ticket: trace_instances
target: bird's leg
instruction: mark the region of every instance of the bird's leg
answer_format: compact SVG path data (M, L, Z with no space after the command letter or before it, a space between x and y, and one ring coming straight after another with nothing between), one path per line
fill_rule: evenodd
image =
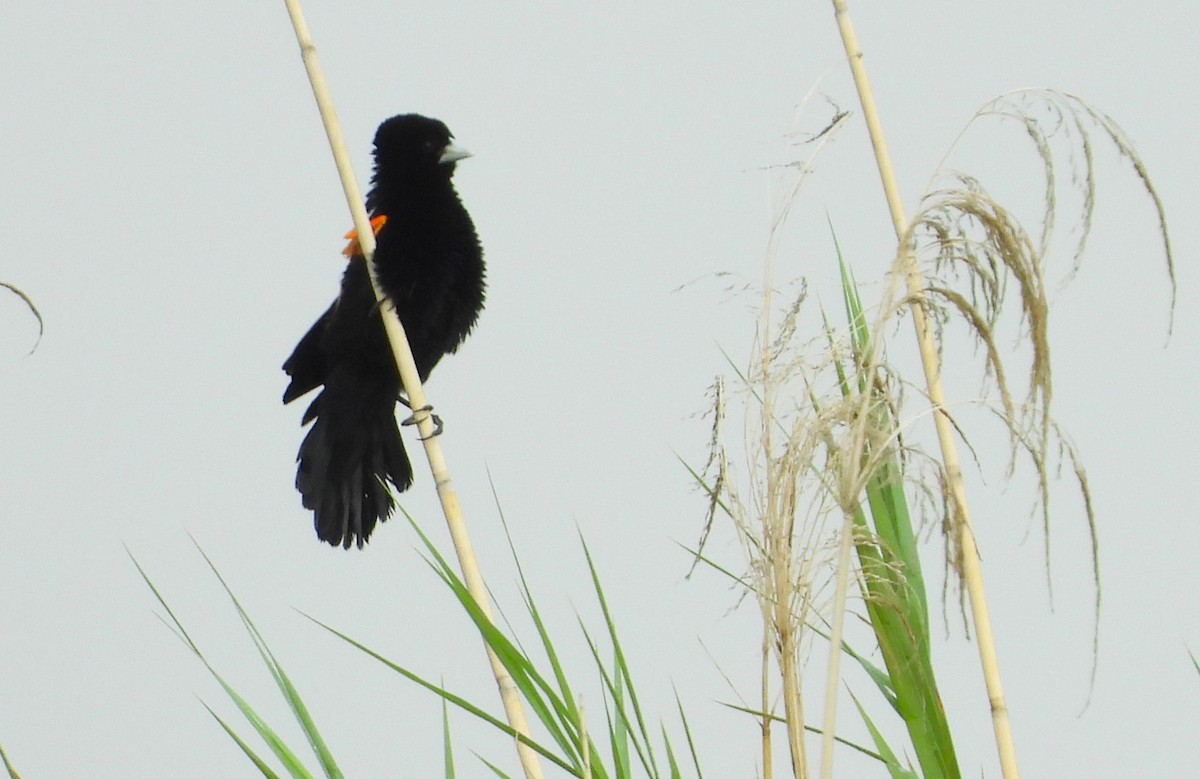
M403 426L417 425L416 412L432 412L432 406L428 404L418 409L413 409L409 400L402 396L398 396L398 401L405 406L414 412L414 413L400 423ZM441 435L444 429L444 425L440 416L431 413L430 417L435 426L434 432L429 436L423 436L418 439L422 441Z
M374 316L380 314L384 309L385 305L394 311L390 299L386 297L378 300L371 306L370 315Z

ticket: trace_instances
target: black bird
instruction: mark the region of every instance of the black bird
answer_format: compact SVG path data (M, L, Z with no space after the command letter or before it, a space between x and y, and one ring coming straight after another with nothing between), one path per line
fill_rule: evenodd
M282 368L292 379L282 398L285 404L323 385L305 413L302 424L313 423L299 449L296 482L304 507L313 510L317 537L336 547L364 546L377 522L386 520L395 504L388 483L401 493L412 484L413 472L397 428L395 406L403 392L360 250L354 240L345 252L351 256L337 299L304 336ZM443 355L455 352L475 325L485 298L485 265L474 225L451 182L456 162L468 156L442 122L413 113L390 118L380 125L374 139L374 172L366 202L378 240L374 260L379 283L398 313L410 343L420 377L424 382Z

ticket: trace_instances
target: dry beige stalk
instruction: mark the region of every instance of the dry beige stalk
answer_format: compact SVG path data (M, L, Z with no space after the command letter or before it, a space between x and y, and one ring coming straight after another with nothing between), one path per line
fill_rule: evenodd
M909 230L863 59L849 16L845 0L833 0L835 16L860 99L900 248L899 254L907 265L905 276L910 296L915 298L910 307L926 377L929 398L935 411L934 418L953 507L958 540L962 553L963 579L968 592L979 652L992 713L993 727L1003 776L1007 779L1018 779L1019 772L1009 715L1002 685L984 587L954 435L954 428L946 408L938 350L924 305L920 302L926 286L913 255L905 251Z
M380 313L405 392L410 402L424 445L443 510L468 590L483 614L492 622L491 608L462 513L439 442L407 338L395 310L386 299L377 281L373 261L375 240L357 183L328 89L298 0L284 0L295 30L302 57L330 143L376 297L380 302ZM485 647L500 693L509 724L518 733L528 737L529 729L516 685L486 640ZM514 742L527 779L541 779L542 771L535 752L518 739Z

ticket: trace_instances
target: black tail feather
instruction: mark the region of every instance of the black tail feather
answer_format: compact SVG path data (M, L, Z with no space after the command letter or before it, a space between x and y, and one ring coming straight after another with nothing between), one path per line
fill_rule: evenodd
M402 443L394 412L395 394L387 388L360 376L351 381L334 373L306 413L305 420L313 419L313 423L299 450L296 482L304 507L314 511L314 525L319 538L334 546L362 548L377 524L388 518L395 504L388 484L402 492L412 484L412 468Z
M323 345L326 330L334 309L332 305L314 324L305 334L283 365L283 369L292 379L283 396L283 403L286 404L323 384L328 374L328 364Z

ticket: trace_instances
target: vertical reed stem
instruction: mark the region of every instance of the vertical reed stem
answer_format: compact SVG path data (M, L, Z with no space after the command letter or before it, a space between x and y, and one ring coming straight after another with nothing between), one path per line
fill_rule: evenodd
M829 639L830 653L827 671L825 698L825 708L822 728L821 779L833 779L833 758L836 729L836 712L837 696L840 680L840 662L842 654L845 609L850 575L854 529L853 514L846 511L840 537L831 630Z
M955 526L962 553L962 575L967 588L980 659L990 702L994 732L1003 776L1007 779L1020 779L1006 701L1004 696L981 570L951 421L947 413L938 354L926 311L922 304L925 284L913 254L902 246L906 263L906 282L912 302L910 307L927 382L929 397L935 412L934 420L957 522ZM833 0L835 16L863 110L895 231L899 240L905 240L908 227L863 59L848 13L846 0Z
M378 282L373 261L375 241L328 88L319 64L298 0L284 0L296 34L302 57L328 138L376 297L380 302L380 313L404 389L414 413L467 589L487 619L493 621L490 605L459 503L436 435L431 413L425 409L427 403L407 338L394 308L386 298ZM485 640L485 646L510 726L519 734L528 738L529 729L516 685L497 656ZM542 779L541 767L533 750L518 739L515 745L527 779Z
M773 779L772 742L771 730L773 719L770 713L771 704L770 685L770 673L772 654L772 621L769 614L764 609L763 618L764 633L762 647L761 702L762 719L760 724L761 732L761 743L763 767L763 779Z

